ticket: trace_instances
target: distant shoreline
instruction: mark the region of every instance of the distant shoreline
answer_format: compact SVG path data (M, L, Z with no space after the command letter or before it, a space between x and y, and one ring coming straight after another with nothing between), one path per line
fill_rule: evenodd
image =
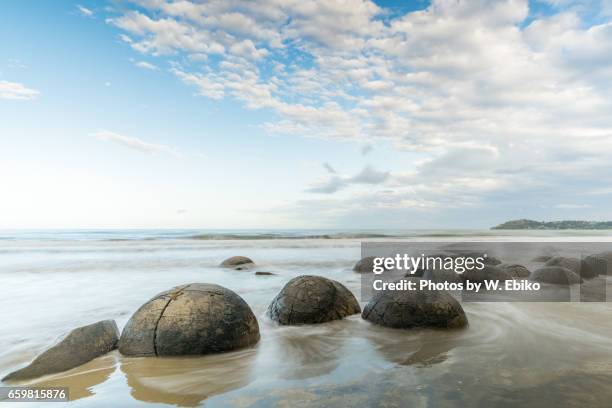
M612 229L612 221L580 221L574 220L552 221L538 221L526 219L518 219L505 222L491 228L493 230L605 230Z

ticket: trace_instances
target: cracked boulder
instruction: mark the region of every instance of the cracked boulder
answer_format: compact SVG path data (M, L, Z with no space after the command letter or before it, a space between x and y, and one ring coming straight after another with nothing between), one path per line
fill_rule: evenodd
M290 280L274 299L268 309L268 314L271 319L283 325L317 324L341 319L347 316L359 313L361 309L354 295L344 286L339 282L322 277L303 275Z
M465 313L458 301L445 290L387 290L377 292L364 308L362 318L375 324L388 327L405 329L412 328L460 328L466 326L468 322Z
M35 358L31 364L6 376L2 381L17 381L36 378L45 375L66 371L86 363L117 348L118 336L118 329L114 320L107 320L74 329L58 343Z
M119 342L119 351L125 356L163 356L198 355L225 352L250 346L256 344L260 338L258 322L248 304L236 293L219 285L198 283L194 283L176 287L156 295L136 311L123 329Z
M581 277L571 270L558 266L545 266L534 271L530 276L530 280L539 282L556 284L567 285L574 284L582 282Z
M231 268L239 270L246 269L252 266L254 266L254 262L250 258L243 256L234 256L224 260L219 266L226 268Z

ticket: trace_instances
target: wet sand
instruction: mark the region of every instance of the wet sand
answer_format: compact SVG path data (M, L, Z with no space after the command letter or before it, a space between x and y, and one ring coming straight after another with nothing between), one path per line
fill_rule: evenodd
M9 312L1 335L0 374L5 374L25 364L65 332L79 325L114 317L121 328L135 309L157 292L181 283L198 281L218 283L237 291L252 307L259 320L262 338L257 346L236 352L195 358L125 358L114 352L70 371L30 382L36 385L68 386L74 406L137 406L150 404L219 407L297 407L306 406L335 407L358 406L416 407L495 406L558 407L609 406L612 399L612 322L612 304L600 303L463 303L470 325L462 330L395 330L374 326L354 315L346 320L316 326L278 327L265 317L265 308L284 283L297 274L320 274L341 281L359 296L360 276L349 269L359 256L359 240L314 240L294 241L167 241L15 243L1 243L2 278L7 286L0 305ZM228 255L251 255L263 270L279 274L274 276L254 276L254 272L223 270L215 266Z

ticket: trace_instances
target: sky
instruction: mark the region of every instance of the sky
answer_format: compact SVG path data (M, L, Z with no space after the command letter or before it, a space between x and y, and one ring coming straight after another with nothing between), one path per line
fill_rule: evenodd
M163 1L61 1L7 0L0 7L0 229L33 228L321 228L400 229L487 228L512 218L544 219L612 220L612 0L499 0L371 1L355 0Z

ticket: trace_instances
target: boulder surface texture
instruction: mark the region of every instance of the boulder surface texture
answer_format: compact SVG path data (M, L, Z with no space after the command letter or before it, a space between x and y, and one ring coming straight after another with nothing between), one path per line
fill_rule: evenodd
M73 330L58 343L35 358L31 364L6 376L2 381L17 381L35 378L45 375L66 371L86 363L117 348L119 332L115 320L106 320L77 328Z
M125 356L161 356L198 355L225 352L257 344L260 338L258 322L248 304L238 295L232 291L219 285L199 283L193 283L176 287L158 294L138 309L130 319L123 330L119 343L119 351Z
M403 290L378 291L363 309L362 318L378 325L394 328L459 328L467 325L468 321L460 303L445 290Z
M311 276L305 275L291 279L274 299L268 309L268 314L271 319L283 325L315 324L338 320L361 311L359 304L355 297L347 288L337 281L318 276Z
M557 284L566 285L579 283L583 280L574 272L565 268L557 266L545 266L534 271L530 276L530 280L539 282Z

